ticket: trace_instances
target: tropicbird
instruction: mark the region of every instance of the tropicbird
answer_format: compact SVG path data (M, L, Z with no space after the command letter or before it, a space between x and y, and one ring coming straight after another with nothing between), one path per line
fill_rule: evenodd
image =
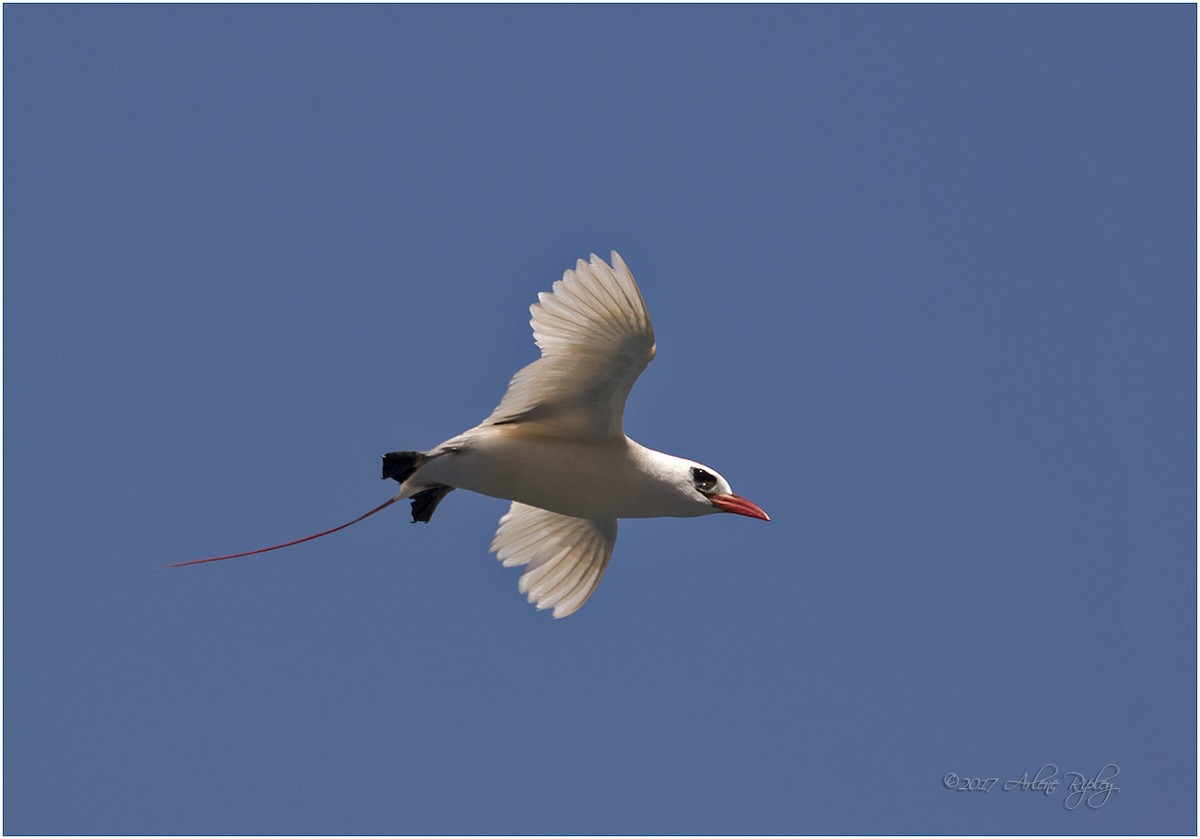
M733 493L727 480L708 466L643 447L623 433L623 412L632 385L656 354L654 333L642 295L623 259L613 250L610 265L592 253L589 263L581 260L531 306L533 335L542 357L515 373L500 404L483 422L427 451L395 451L383 455L382 477L400 482L399 492L382 505L338 527L267 548L169 565L177 567L229 559L288 547L342 530L403 499L411 499L413 522L428 522L443 497L457 487L513 502L501 519L490 549L506 567L525 566L517 587L539 609L551 608L556 619L576 612L593 593L612 555L619 518L692 517L725 511L768 521L770 517L754 503Z

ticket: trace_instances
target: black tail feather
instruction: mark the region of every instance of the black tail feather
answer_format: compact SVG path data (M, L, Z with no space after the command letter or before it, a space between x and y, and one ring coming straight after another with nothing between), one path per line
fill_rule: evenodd
M429 454L417 451L397 451L384 454L382 458L382 479L390 478L402 484L409 478L431 458ZM411 496L413 522L429 522L439 503L454 487L437 484L423 489Z
M429 459L425 453L416 451L397 451L384 454L382 458L382 479L390 478L401 484L406 480Z
M420 522L429 522L438 505L444 496L454 489L454 487L443 485L435 485L415 494L411 497L412 517L413 523Z

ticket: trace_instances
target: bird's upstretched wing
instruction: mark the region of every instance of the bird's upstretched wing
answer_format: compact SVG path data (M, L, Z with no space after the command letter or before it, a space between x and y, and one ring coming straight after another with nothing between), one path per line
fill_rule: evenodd
M500 404L482 424L524 426L527 431L548 436L592 440L623 437L623 413L630 388L655 354L654 334L646 307L635 281L621 257L614 250L611 267L593 253L589 263L579 260L574 270L567 270L549 293L541 292L531 309L534 338L543 356L514 375Z
M553 608L553 618L562 618L578 610L595 590L611 556L617 533L617 520L592 520L561 515L514 501L508 512L502 517L490 549L506 567L527 566L519 581L519 591L540 609Z

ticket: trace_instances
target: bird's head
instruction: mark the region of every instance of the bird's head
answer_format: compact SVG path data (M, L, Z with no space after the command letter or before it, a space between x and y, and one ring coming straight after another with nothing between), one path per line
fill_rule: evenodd
M751 501L732 492L729 483L716 471L700 464L688 463L683 477L687 487L686 491L696 501L715 508L709 512L729 512L769 521L768 514Z

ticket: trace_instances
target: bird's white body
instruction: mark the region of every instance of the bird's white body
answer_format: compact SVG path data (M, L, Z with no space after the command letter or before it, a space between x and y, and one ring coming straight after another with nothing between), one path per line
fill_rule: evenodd
M649 449L626 437L586 441L557 439L527 432L519 425L480 426L439 445L432 453L449 450L450 455L434 457L405 484L402 493L410 494L432 484L442 484L524 504L567 516L597 519L700 516L721 511L713 505L697 505L693 498L662 478L671 468L689 468L698 464Z
M274 550L336 532L402 499L412 499L413 521L429 521L440 500L453 489L463 489L512 501L490 547L505 566L526 566L517 586L539 609L552 608L556 619L576 612L595 590L613 551L619 518L689 517L727 511L766 520L769 516L753 503L733 493L723 477L700 464L643 447L623 434L623 412L631 387L655 354L654 334L642 295L623 260L613 251L611 266L594 255L571 270L531 307L533 333L543 356L515 374L500 404L481 424L425 452L406 451L384 454L383 476L401 482L396 497L350 522L315 535L255 551L177 564L189 565Z

